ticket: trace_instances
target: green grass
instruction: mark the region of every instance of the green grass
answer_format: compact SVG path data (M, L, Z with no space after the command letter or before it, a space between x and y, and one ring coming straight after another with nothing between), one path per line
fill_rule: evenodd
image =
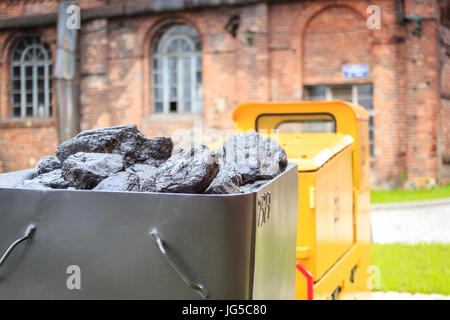
M450 244L440 244L436 243L428 244L421 243L416 245L400 244L372 244L372 264L380 267L381 278L379 291L389 291L419 293L436 293L446 295L450 295Z
M445 198L450 198L450 184L446 184L448 185L435 187L431 189L405 190L399 190L381 191L371 190L371 203L375 204L376 203L400 202L405 201L428 200L434 199Z

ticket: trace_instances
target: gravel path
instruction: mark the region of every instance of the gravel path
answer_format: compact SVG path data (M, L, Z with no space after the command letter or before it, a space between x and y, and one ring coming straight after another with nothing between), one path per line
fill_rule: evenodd
M396 205L387 205L371 206L372 240L376 243L396 243L401 242L406 243L429 242L441 242L450 243L450 199L436 201L418 202Z

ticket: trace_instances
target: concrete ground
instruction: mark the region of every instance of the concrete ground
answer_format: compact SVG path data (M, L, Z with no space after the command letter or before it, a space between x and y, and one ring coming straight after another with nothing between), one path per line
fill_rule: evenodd
M396 243L439 242L450 243L450 199L441 200L412 202L403 204L375 205L371 207L372 239L374 243Z

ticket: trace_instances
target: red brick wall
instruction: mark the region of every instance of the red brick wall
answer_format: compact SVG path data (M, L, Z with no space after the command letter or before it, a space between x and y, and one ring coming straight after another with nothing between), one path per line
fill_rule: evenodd
M450 119L450 28L441 27L439 31L440 45L440 58L441 65L440 69L441 71L440 75L441 101L440 124L440 140L441 144L440 153L440 180L443 181L450 182L450 121L447 120Z
M0 172L6 172L24 169L34 167L41 156L53 154L56 147L57 136L55 127L45 125L41 127L38 125L34 124L30 121L29 125L20 126L16 128L9 126L5 129L0 125Z
M293 101L303 99L303 87L308 84L338 84L348 82L341 76L341 64L346 63L362 63L370 65L370 77L360 82L370 82L374 85L375 130L375 155L373 165L374 183L393 186L401 182L401 177L441 177L448 166L442 165L441 158L450 152L449 123L438 120L449 117L448 98L442 98L441 90L447 93L448 75L448 61L436 34L436 1L405 1L405 14L422 16L422 37L412 34L415 29L415 22L397 23L394 0L377 0L382 16L382 30L368 30L366 26L368 1L339 0L335 1L293 1L274 3L263 3L239 7L223 7L90 21L82 24L80 45L81 59L80 81L81 129L135 123L148 135L169 135L176 129L185 128L188 135L196 122L201 121L205 130L212 128L223 130L232 128L231 112L237 103L245 101ZM201 38L202 46L204 113L200 115L161 115L152 113L150 46L157 31L167 23L185 22L196 28ZM12 139L12 132L19 132L0 125L0 136L7 142L7 151L1 145L0 156L1 171L30 167L28 157L38 158L44 152L51 153L55 144L54 127L51 122L45 130L41 127L35 129L45 135L50 144L29 139ZM0 31L0 124L8 121L8 58L7 53L13 32ZM56 11L58 1L47 0L39 6L31 0L24 4L9 6L6 12L4 3L0 4L0 17ZM225 32L224 27L233 15L240 15L240 25L236 38ZM18 165L11 165L11 156L32 142L34 146ZM121 1L80 1L82 8ZM35 130L23 127L20 134L35 135ZM54 35L55 29L50 27L46 33Z

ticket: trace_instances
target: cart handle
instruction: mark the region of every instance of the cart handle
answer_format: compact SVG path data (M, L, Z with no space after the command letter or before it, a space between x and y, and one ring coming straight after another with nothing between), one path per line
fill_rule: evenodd
M8 258L15 248L21 243L31 238L33 234L37 227L33 224L29 224L23 236L12 243L0 259L0 268L1 268Z
M202 284L191 281L188 277L182 270L175 262L168 253L164 246L164 242L158 232L154 231L149 234L156 242L162 254L166 259L172 267L182 279L185 283L185 284L193 289L205 300L208 296L208 292Z

